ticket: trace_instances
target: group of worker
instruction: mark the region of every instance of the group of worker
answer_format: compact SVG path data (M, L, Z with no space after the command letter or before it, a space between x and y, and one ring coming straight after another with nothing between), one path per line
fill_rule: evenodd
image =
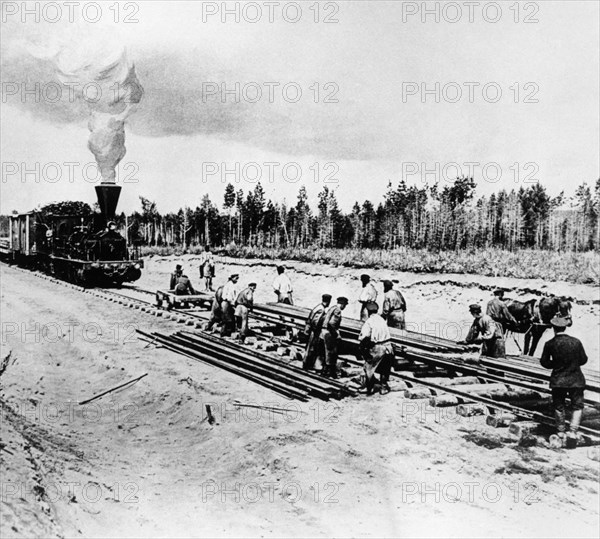
M215 266L214 257L207 246L200 260L199 276L205 280L205 292L214 292L211 310L211 314L207 329L211 330L217 322L221 324L220 336L230 336L237 327L239 341L244 342L249 333L248 320L254 305L254 293L258 284L252 281L244 289L239 286L239 274L231 274L225 284L213 291L212 284L215 273ZM290 279L285 273L285 266L277 266L277 276L273 284L273 289L278 302L293 305L293 291ZM175 270L171 275L169 288L177 295L191 295L196 293L187 275L183 274L182 266L177 264Z
M393 287L393 281L383 280L383 308L380 316L377 301L378 293L368 274L361 275L362 290L358 299L360 306L360 319L363 323L359 336L359 355L364 364L364 383L361 391L369 395L374 392L376 381L375 373L380 373L380 392L384 394L390 391L389 378L394 357L394 353L391 342L390 327L404 329L406 305L403 295ZM307 343L303 360L303 369L308 370L314 369L318 360L321 366L320 372L323 376L337 378L337 364L341 340L340 331L342 313L349 303L348 298L342 296L337 298L336 303L331 307L332 295L323 293L321 302L311 310L307 318L304 330L307 339Z
M582 343L579 339L565 333L566 329L574 324L570 315L559 312L549 321L555 336L545 344L540 361L541 366L547 369L551 369L550 384L557 434L550 437L550 442L556 447L573 447L577 445L578 433L583 413L584 401L585 377L581 369L588 359ZM516 326L517 322L509 311L504 299L504 290L498 289L493 292L495 297L487 304L486 314L482 314L482 308L477 304L470 304L469 308L474 320L464 343L482 343L481 355L493 358L505 358L505 327ZM566 398L570 399L572 412L568 432L566 424ZM490 374L501 374L501 372L491 370Z
M383 297L381 313L377 302L378 292L367 273L360 276L362 287L358 298L362 326L359 336L359 357L363 360L364 382L361 392L371 395L376 387L376 372L379 376L379 388L382 395L390 391L389 379L394 358L394 352L391 341L390 328L405 329L406 302L401 292L395 289L392 280L383 280ZM581 341L565 333L565 329L572 325L572 319L559 313L550 321L556 336L545 344L540 364L552 372L550 381L557 431L558 445L573 445L577 437L584 404L585 379L580 367L588 361ZM303 362L304 370L314 370L319 363L318 372L326 377L337 378L337 367L341 338L340 333L342 314L350 301L345 296L338 297L333 305L331 294L323 294L320 303L311 310L307 318L304 330L307 341ZM239 274L231 274L225 284L215 290L207 331L217 323L221 323L220 336L230 336L237 327L240 342L244 342L249 332L248 317L254 306L254 293L258 284L251 282L243 289L238 286ZM463 344L481 344L481 355L493 358L506 358L504 327L517 325L504 300L504 290L498 289L493 292L494 297L487 303L485 315L479 304L470 305L469 310L474 320ZM283 265L278 267L273 289L279 303L293 305L293 287ZM177 265L175 272L171 275L170 288L178 295L193 294L194 290L188 277L183 274L181 265ZM215 274L213 255L207 247L201 260L200 275L204 278L207 291L212 291L212 280ZM573 411L568 432L565 419L565 403L567 396L571 401ZM501 371L489 371L493 374L501 374Z

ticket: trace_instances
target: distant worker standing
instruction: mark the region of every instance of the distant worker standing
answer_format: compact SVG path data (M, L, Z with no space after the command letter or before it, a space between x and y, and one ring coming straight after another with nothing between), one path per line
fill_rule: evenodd
M580 340L565 333L571 322L568 318L557 315L550 322L554 330L555 336L545 344L540 362L543 367L552 370L550 378L550 386L557 430L557 440L550 439L552 444L562 446L566 443L567 447L575 447L577 443L577 434L582 417L584 405L584 392L586 381L581 366L587 363L588 358ZM573 410L568 434L565 434L565 401L568 396Z
M368 395L373 393L375 382L375 373L380 372L381 395L387 393L391 390L388 384L394 355L389 328L384 319L378 313L378 305L374 302L369 302L366 307L369 317L361 329L359 336L360 349L359 353L364 363L365 381L364 392Z
M393 328L402 329L406 328L405 318L406 302L400 291L393 289L393 282L389 280L384 280L383 282L384 298L382 310L382 318L386 321L388 326Z
M169 291L170 290L174 290L177 284L178 280L182 275L183 273L181 264L177 264L175 268L175 271L171 274L170 279Z
M277 269L278 275L273 283L273 289L277 296L278 303L282 303L286 304L293 305L293 300L292 293L293 291L291 282L289 278L285 273L285 268L282 266L278 266Z
M504 301L504 290L498 289L493 291L494 298L487 303L486 310L486 314L499 324L503 328L508 327L517 328L517 321L509 311L507 306Z
M200 267L199 265L200 278L203 278L205 281L205 291L213 291L212 286L212 282L215 275L215 263L213 254L210 250L210 246L205 244L205 250L202 254L200 258Z
M247 288L240 292L236 300L236 305L235 314L237 325L239 329L239 340L244 343L249 331L249 323L248 325L249 314L253 309L253 299L257 284L255 283L250 283Z
M376 302L377 298L377 292L374 286L371 282L371 277L367 274L362 274L360 277L362 284L363 289L362 290L358 300L361 305L360 316L360 321L365 322L368 318L368 312L366 309L366 305L370 302Z
M468 307L474 319L473 323L464 342L468 344L482 344L481 355L493 358L505 358L505 345L503 333L501 326L488 315L482 315L481 305L473 304Z
M239 279L239 274L232 274L223 288L221 305L223 321L220 334L222 336L229 336L235 328L234 310L236 301L239 294L239 288L237 284Z
M322 374L327 377L337 378L337 362L339 351L340 331L342 316L342 312L346 307L349 300L345 297L339 297L336 304L328 309L323 322L323 327L321 334L324 344L324 350L325 356Z
M222 297L224 285L220 285L215 292L214 297L212 302L210 319L206 328L206 331L211 331L215 323L222 322Z
M332 296L329 294L323 294L321 303L312 309L307 318L304 331L308 338L303 360L303 369L307 370L314 369L316 358L323 355L323 341L321 338L321 332L326 314L331 302Z

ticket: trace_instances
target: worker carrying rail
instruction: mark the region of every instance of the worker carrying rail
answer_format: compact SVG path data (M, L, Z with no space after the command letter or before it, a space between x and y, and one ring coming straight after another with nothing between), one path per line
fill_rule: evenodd
M257 285L256 283L250 283L247 288L241 291L236 300L235 314L236 324L239 330L239 339L243 344L249 332L249 312L253 311L254 303L254 295Z
M586 382L581 366L587 363L588 358L580 340L565 333L566 328L570 326L571 319L556 314L550 321L554 331L554 337L545 344L540 362L545 369L552 369L550 383L557 433L550 438L551 445L555 447L575 447L577 443L577 435L582 417L584 405L584 390ZM565 420L565 401L567 397L571 400L572 415L568 434L566 433Z
M359 351L360 359L364 360L365 386L358 391L367 395L373 394L375 384L375 372L380 373L380 391L382 395L391 392L388 384L394 355L389 328L385 321L378 313L379 305L375 302L370 302L365 306L369 316L363 325L358 338L360 346Z
M314 368L317 357L323 357L324 353L323 347L325 347L321 338L321 332L327 311L330 305L332 297L330 294L323 294L321 303L314 307L308 315L304 329L304 333L307 337L307 343L303 360L303 369L308 370Z

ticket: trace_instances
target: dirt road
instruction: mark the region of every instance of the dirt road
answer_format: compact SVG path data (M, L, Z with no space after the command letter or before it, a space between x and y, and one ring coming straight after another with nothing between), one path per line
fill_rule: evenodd
M6 537L232 537L354 537L596 537L598 533L598 465L587 448L564 451L518 447L505 433L488 428L479 418L458 418L453 411L423 408L393 392L387 396L361 397L333 403L287 401L250 382L138 340L133 329L175 330L177 325L2 266L2 357L5 368L0 378L2 389L2 495L1 536ZM147 372L148 377L84 406L76 403ZM287 408L284 414L252 409L237 410L233 401ZM161 282L168 268L149 267L144 283ZM210 404L217 421L212 425L206 420L205 405Z

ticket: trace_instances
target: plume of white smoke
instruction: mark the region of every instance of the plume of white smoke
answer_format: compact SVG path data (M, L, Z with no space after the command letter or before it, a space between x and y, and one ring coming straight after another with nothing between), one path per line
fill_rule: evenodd
M71 44L60 49L53 59L59 80L64 84L81 92L90 107L90 115L88 126L90 132L88 147L95 157L104 183L115 183L115 169L126 153L124 124L128 116L133 112L143 96L143 89L137 77L134 64L129 61L125 48L110 41L106 42L89 40L85 43Z

